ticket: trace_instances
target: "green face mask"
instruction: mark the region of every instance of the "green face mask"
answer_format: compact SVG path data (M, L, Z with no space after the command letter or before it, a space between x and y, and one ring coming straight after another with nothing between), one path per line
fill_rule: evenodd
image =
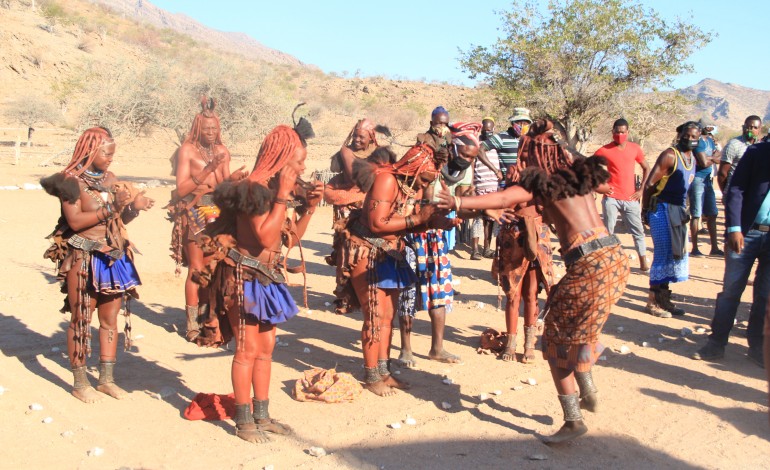
M751 131L748 131L746 134L747 139L751 140L755 138L755 134Z

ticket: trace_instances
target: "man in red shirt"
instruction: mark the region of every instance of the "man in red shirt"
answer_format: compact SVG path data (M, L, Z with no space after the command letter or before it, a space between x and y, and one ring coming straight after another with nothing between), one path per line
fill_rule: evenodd
M646 161L641 147L635 143L627 141L629 127L627 121L621 118L615 121L612 132L613 141L597 150L595 154L606 158L608 162L610 192L605 194L602 202L604 222L610 234L614 234L618 213L622 216L633 237L634 243L640 262L640 270L646 273L649 269L645 244L644 227L642 222L640 201L643 187L649 173L649 166ZM641 184L637 185L635 179L635 166L636 162L642 167L642 175Z

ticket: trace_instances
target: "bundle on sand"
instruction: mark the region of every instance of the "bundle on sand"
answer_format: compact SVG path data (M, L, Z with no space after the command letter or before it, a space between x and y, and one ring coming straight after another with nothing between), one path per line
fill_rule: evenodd
M351 402L360 396L363 389L359 382L350 373L339 373L334 369L328 369L315 368L304 372L304 376L295 383L294 394L295 398L299 401L319 401L327 403L336 403Z

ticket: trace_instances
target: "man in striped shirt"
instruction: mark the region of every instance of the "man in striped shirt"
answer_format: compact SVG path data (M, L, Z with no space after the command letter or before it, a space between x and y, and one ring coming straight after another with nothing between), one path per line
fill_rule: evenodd
M480 150L482 154L489 150L496 149L500 164L500 173L499 178L502 188L509 166L516 165L518 151L519 137L526 134L532 121L530 115L530 111L526 108L514 108L513 114L509 119L511 125L505 132L491 135L488 139L483 142Z

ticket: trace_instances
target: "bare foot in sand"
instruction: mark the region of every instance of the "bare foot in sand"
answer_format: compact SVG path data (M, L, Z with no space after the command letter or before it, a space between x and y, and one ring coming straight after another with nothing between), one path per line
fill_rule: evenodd
M382 380L378 380L377 382L363 384L365 388L375 394L382 397L395 395L396 391Z
M429 359L440 362L449 363L460 363L461 361L460 356L454 355L443 349L439 352L429 351Z
M266 433L257 429L257 425L253 423L248 423L246 424L236 425L236 436L248 442L255 443L255 444L262 443L266 443L272 440Z
M292 428L273 419L269 418L265 419L256 419L255 422L259 431L268 432L283 435L289 435L293 432Z
M79 399L85 403L96 403L102 401L103 395L99 394L93 387L89 386L84 388L76 389L72 389L72 395Z
M381 381L392 388L404 390L407 390L411 388L410 383L400 380L396 378L392 375L382 376Z
M127 397L128 393L113 382L109 382L104 384L98 385L96 389L100 392L110 396L116 399L122 399Z
M416 365L416 361L411 351L401 350L398 359L397 359L400 365L406 368L414 368Z

